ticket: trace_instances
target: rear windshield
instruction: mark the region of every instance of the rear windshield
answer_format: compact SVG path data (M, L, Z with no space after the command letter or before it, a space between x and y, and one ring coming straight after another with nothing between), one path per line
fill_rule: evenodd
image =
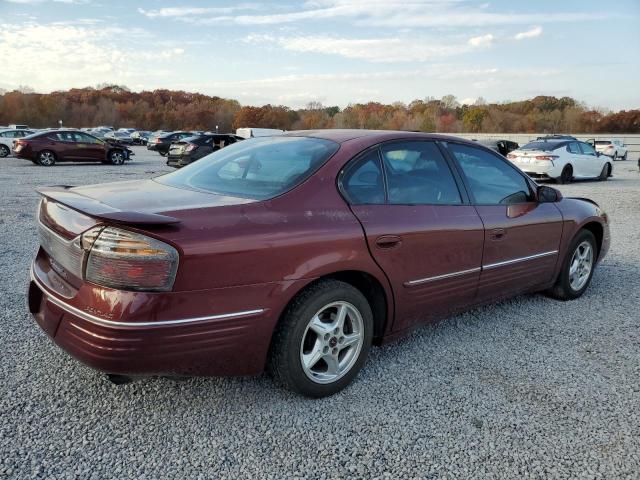
M249 199L264 200L272 198L285 192L299 184L311 175L338 150L339 144L329 140L305 137L259 137L233 144L209 155L175 172L155 178L158 182L172 186Z
M595 143L595 145L608 145L612 143L611 141L605 140L596 140Z
M564 143L539 141L535 141L527 144L520 148L520 150L532 150L551 151L565 144Z

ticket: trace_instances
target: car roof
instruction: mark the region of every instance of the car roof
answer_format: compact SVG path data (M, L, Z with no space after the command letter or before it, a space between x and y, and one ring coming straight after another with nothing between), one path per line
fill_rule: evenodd
M373 141L383 141L396 139L412 139L452 141L471 144L478 144L460 137L431 133L405 131L383 130L351 129L322 129L318 130L308 130L288 131L281 135L274 136L282 136L314 137L333 141L337 143L341 143L358 138L366 137Z

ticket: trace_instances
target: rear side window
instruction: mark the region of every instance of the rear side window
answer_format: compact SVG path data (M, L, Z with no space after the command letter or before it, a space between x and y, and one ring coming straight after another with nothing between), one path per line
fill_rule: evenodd
M523 203L533 200L527 180L517 170L497 156L481 149L465 145L450 143L448 148L455 158L466 179L476 204L488 205L511 204Z
M443 204L461 204L462 200L452 173L446 161L435 143L426 141L385 143L381 148L384 167L387 179L388 197L388 204L428 204L432 205Z
M385 191L383 175L378 150L376 149L369 152L349 166L341 180L343 193L347 196L349 203L357 205L366 204L385 204Z
M299 184L311 175L331 157L339 148L339 144L329 140L306 137L261 137L237 143L217 151L175 172L155 178L158 182L177 187L192 189L223 195L260 200L270 199L287 191Z

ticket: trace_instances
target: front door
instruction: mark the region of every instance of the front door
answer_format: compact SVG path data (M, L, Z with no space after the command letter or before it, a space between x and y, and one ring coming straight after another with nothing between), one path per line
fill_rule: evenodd
M465 193L459 190L450 166L434 141L403 141L387 143L368 151L348 166L341 180L341 187L350 202L352 210L363 226L371 254L390 280L394 293L396 309L394 331L403 330L418 322L438 317L471 304L474 300L480 272L484 234L482 223L474 207L468 204Z
M537 285L544 285L552 280L556 265L562 232L562 216L554 203L538 203L528 181L522 172L497 155L484 149L464 144L448 143L447 148L454 158L466 185L474 205L484 224L485 236L482 270L478 290L478 300L483 301L509 296Z

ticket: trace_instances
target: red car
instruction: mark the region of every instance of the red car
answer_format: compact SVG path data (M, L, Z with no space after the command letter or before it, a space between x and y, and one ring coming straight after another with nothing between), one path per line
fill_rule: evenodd
M580 297L589 285L596 265L608 251L610 239L607 215L591 200L565 197L549 186L539 186L498 153L475 143L452 137L418 133L345 130L290 132L282 136L256 138L233 144L175 172L149 180L121 182L91 186L42 188L38 227L41 246L32 266L28 305L38 324L57 344L79 360L120 380L148 375L254 375L267 368L282 385L307 396L331 395L351 382L364 363L372 344L380 344L403 336L422 323L525 292L544 291L563 301Z
M14 144L13 152L16 157L26 159L42 166L52 166L58 162L98 162L122 165L133 154L131 150L115 141L111 142L100 139L85 132L74 130L48 130L37 132L18 140Z

